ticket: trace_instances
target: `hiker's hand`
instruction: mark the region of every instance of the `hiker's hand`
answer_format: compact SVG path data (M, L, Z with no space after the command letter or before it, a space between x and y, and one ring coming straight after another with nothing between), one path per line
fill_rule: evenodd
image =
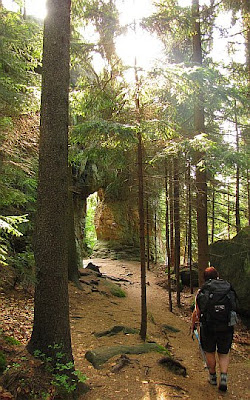
M189 335L191 335L192 339L193 339L194 330L195 328L195 324L194 326L192 325L190 326Z
M194 331L195 330L197 330L197 325L199 324L195 323L192 323L190 327L190 334L193 340L194 338L193 339Z

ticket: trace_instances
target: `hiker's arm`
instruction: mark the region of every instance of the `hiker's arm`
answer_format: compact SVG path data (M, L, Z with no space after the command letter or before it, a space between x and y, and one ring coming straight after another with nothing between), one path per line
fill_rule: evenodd
M191 331L193 332L196 326L199 322L200 316L200 312L199 308L197 304L197 302L195 302L195 308L192 314L191 325Z

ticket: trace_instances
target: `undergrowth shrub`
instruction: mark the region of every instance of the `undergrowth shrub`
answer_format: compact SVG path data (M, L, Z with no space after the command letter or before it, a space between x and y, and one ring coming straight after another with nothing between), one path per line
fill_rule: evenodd
M0 353L0 373L1 373L6 369L7 365L7 363L6 358L3 352L1 350Z
M125 291L122 290L118 285L108 282L106 282L106 286L107 285L109 289L111 294L117 297L124 298L122 297L126 297L126 295Z

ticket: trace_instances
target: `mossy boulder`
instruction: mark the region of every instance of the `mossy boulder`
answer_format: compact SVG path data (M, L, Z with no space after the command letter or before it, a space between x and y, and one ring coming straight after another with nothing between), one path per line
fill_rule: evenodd
M209 252L211 265L213 265L218 271L221 278L229 281L236 291L239 301L239 313L244 316L250 317L250 297L249 293L250 283L250 227L246 227L239 232L232 240L221 240L214 243L209 246Z
M140 354L152 352L156 352L168 354L168 350L165 348L155 343L145 343L141 344L127 346L125 345L110 346L112 347L105 346L95 349L87 351L84 357L97 369L101 368L101 366L111 358L116 355L121 354Z

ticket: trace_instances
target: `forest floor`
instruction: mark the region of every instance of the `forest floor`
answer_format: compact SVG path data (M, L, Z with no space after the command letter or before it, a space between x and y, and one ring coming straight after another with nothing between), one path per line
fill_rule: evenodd
M185 289L181 295L181 308L177 308L175 296L173 296L173 313L168 312L168 291L158 284L166 279L163 268L154 266L147 273L148 340L153 341L168 348L175 360L179 361L187 370L187 376L176 375L158 362L164 356L155 352L137 355L128 354L128 364L119 370L115 369L120 359L120 355L113 357L97 370L85 357L86 352L102 346L133 345L142 343L138 334L125 334L121 332L113 336L96 337L94 333L108 330L117 325L121 325L132 328L140 329L141 290L140 285L140 266L139 262L103 259L84 260L85 267L90 261L98 266L102 275L120 279L119 285L126 293L126 297L118 297L111 295L107 287L106 279L98 277L94 273L84 277L83 290L77 289L73 284L69 284L71 326L73 352L76 367L88 377L87 384L90 390L78 399L83 400L166 400L175 398L197 400L233 399L242 400L250 399L249 332L243 324L239 323L236 329L229 370L229 380L228 391L224 393L219 392L217 387L212 386L207 382L208 374L203 363L199 350L197 340L192 340L190 333L190 319L191 313L190 306L194 297ZM24 298L13 293L6 297L6 293L1 293L1 313L0 320L4 333L13 336L25 345L29 339L32 327L32 314L33 306L31 298ZM0 399L11 399L16 397L3 397L4 389L0 387ZM175 332L166 331L165 324L179 330ZM23 357L23 352L19 350L20 354L19 358ZM12 391L9 384L8 391Z

